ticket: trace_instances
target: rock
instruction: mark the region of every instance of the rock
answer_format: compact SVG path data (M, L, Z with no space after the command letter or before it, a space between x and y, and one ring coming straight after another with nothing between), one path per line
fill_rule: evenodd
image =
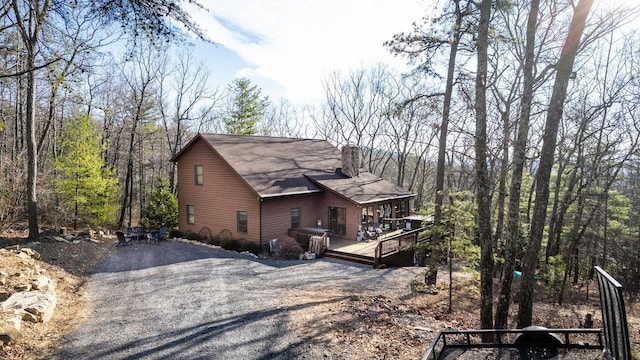
M54 236L50 238L52 239L52 240L65 243L69 242L66 238L58 236Z
M2 303L2 309L5 311L18 311L23 310L28 313L34 315L36 322L45 322L49 321L55 309L56 303L55 293L25 292L20 292L14 294L8 299ZM25 317L32 318L23 314L23 320L26 320Z
M31 282L32 288L39 291L44 292L55 292L56 287L57 285L56 281L55 281L50 278L46 276L40 275L42 276L39 276Z
M76 237L74 235L68 234L70 235L67 235L63 238L68 242L73 241Z
M87 229L89 230L79 233L79 236L86 237L93 239L95 236L95 231L91 229Z
M13 336L10 333L0 332L0 346L2 346L9 343L13 340Z
M6 271L2 270L0 270L0 276L5 277L9 276L8 275L8 273Z
M22 321L26 321L28 322L35 323L40 322L38 317L36 315L26 311L25 310L22 314Z
M9 292L4 290L0 290L0 302L7 300L7 299L13 294Z
M81 240L73 240L72 242L73 244L77 244L81 243Z
M0 286L5 286L6 284L6 278L4 277L0 277Z
M30 284L20 284L15 287L15 288L17 292L27 292L31 290L32 289L32 285Z
M42 258L42 256L36 251L30 248L24 248L20 250L21 255L22 254L25 254L32 258L37 260L41 260Z
M3 321L0 325L0 333L7 333L12 335L15 339L21 331L22 319L21 315L15 313L5 312L1 313Z

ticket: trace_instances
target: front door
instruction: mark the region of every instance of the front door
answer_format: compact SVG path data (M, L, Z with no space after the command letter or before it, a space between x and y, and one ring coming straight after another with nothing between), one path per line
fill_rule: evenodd
M329 231L334 234L345 235L346 233L346 208L336 207L329 207Z

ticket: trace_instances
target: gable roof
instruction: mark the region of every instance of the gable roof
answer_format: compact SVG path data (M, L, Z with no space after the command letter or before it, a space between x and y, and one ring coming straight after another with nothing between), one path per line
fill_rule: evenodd
M204 141L262 198L307 193L322 192L325 188L357 203L373 202L382 199L410 197L416 196L391 183L369 173L361 173L359 177L350 178L336 170L341 167L341 152L326 140L300 139L260 136L215 134L198 134L171 160L175 162L198 138Z

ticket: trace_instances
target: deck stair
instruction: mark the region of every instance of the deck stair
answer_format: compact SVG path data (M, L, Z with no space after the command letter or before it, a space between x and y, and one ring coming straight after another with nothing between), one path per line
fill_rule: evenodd
M373 266L375 261L373 256L369 256L352 253L349 253L335 250L327 249L323 254L324 257L339 259L343 260L362 264L370 266Z

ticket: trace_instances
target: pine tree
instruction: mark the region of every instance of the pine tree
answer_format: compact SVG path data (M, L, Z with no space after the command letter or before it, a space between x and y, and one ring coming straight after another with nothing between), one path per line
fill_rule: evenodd
M261 89L256 85L252 85L248 78L236 78L229 86L229 90L231 97L228 111L224 118L224 123L226 131L231 134L242 135L251 135L258 133L257 124L260 121L269 105L268 97L261 97Z
M175 195L171 192L168 179L161 179L157 182L156 187L150 196L149 205L144 209L143 209L141 214L142 222L147 229L158 229L165 225L169 228L175 228L178 224L178 203Z
M54 164L61 177L54 183L61 198L66 205L75 209L74 229L77 225L77 220L93 226L103 225L115 220L115 212L118 207L116 201L119 181L113 171L106 166L101 154L101 136L97 128L88 116L81 116L71 120L64 126L61 142L61 153Z

